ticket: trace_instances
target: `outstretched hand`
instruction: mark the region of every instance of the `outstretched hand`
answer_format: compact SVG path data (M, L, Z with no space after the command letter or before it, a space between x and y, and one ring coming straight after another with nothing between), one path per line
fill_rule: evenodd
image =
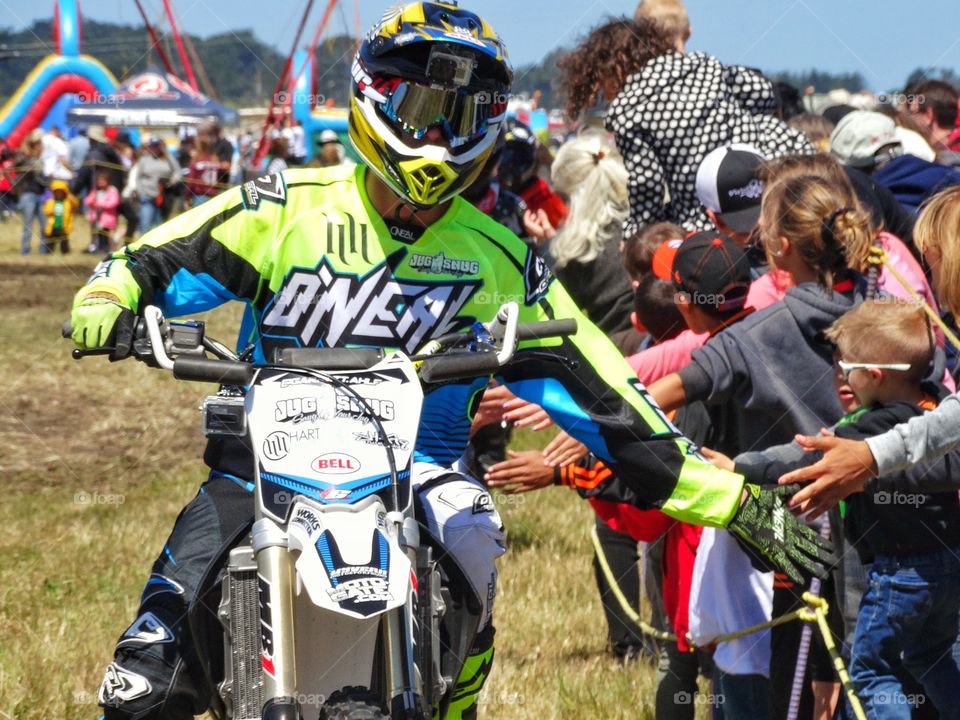
M530 427L535 432L551 426L553 422L544 409L538 405L513 396L512 398L503 403L502 419L512 423L516 427Z
M550 441L543 451L543 460L546 465L553 467L561 467L576 462L588 454L589 450L585 445L561 430L556 437Z
M484 481L488 487L500 487L507 494L514 494L527 492L551 485L553 481L554 472L552 468L545 465L542 453L536 450L526 451L519 451L507 450L508 459L492 465L484 476Z
M822 436L797 436L796 441L807 451L823 451L824 455L819 461L809 466L795 470L781 477L779 481L780 485L789 485L809 482L790 499L789 506L796 512L808 514L810 518L815 518L833 507L841 500L854 493L862 491L867 480L877 474L876 462L866 442L839 438L826 434Z

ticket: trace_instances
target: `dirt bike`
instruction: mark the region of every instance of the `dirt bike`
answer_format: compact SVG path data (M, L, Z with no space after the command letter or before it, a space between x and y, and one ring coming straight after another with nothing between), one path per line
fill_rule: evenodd
M203 322L166 322L157 307L146 306L134 332L132 355L183 380L220 383L221 391L202 402L202 430L209 437L248 437L255 454L254 511L251 532L225 557L225 567L196 594L204 599L219 590L218 617L224 655L208 651L219 644L202 618L210 601L191 606L189 621L196 649L211 687L217 687L214 714L234 720L332 720L397 718L423 720L443 716L462 665L476 635L479 614L449 563L435 560L436 546L421 532L414 510L411 473L424 389L453 380L489 375L512 360L520 339L568 336L576 331L576 321L564 320L520 325L516 303L507 303L488 324L476 323L470 331L436 338L415 356L369 348L283 349L266 365L242 361L224 345L205 335ZM74 350L74 357L110 352Z

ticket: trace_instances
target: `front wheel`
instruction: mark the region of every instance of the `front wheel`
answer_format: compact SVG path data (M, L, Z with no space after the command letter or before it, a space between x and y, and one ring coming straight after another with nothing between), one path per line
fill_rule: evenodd
M389 715L382 705L378 696L366 688L362 687L348 687L333 693L321 709L318 720L390 720Z

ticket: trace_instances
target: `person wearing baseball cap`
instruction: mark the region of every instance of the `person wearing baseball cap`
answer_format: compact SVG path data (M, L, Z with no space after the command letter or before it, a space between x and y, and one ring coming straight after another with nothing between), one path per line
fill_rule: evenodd
M916 213L921 205L927 198L948 187L960 184L960 172L903 152L902 143L897 135L895 122L887 116L877 112L855 111L844 116L831 134L831 152L842 164L856 168L870 175L875 182L888 189L907 210Z
M745 305L751 281L750 264L744 252L734 242L715 231L704 231L688 237L676 250L673 260L671 278L675 287L677 306L692 332L713 334L753 311Z
M698 168L696 178L696 191L698 199L705 209L707 215L718 231L744 248L748 245L759 220L763 186L760 176L760 167L766 159L758 149L750 145L738 143L717 148L705 156Z

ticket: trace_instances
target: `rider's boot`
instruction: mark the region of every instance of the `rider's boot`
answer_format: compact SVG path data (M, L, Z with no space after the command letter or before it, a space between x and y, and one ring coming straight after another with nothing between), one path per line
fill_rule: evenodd
M494 656L494 629L492 625L489 626L477 636L473 649L466 659L455 686L444 720L474 720L477 716L479 695L492 668Z

